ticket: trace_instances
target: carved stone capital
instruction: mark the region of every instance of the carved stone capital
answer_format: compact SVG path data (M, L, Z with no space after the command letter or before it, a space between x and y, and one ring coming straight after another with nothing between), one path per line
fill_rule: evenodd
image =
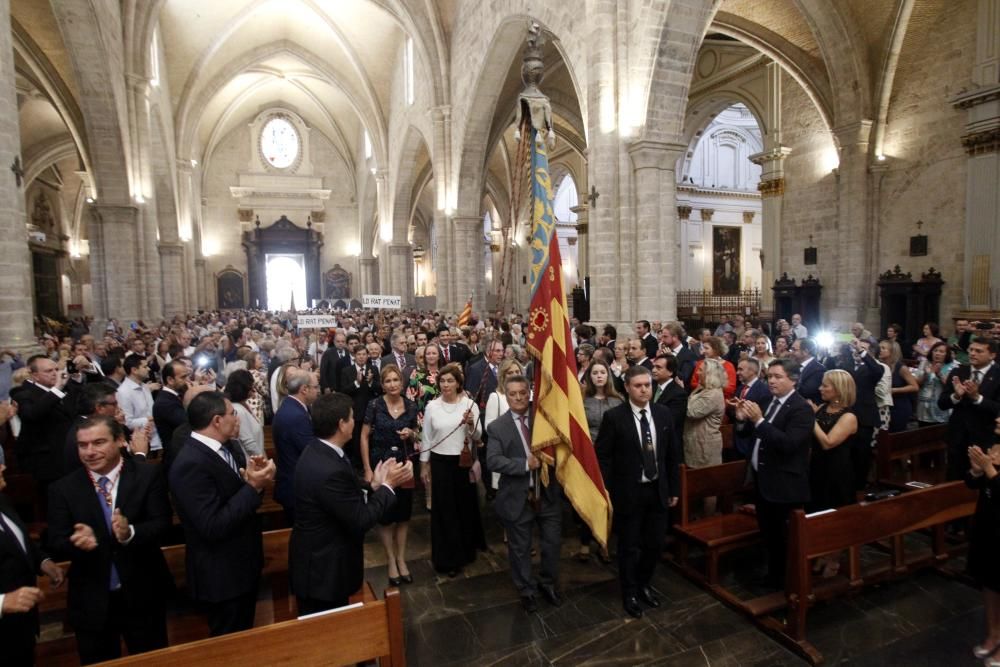
M756 213L755 211L744 211L742 215L743 215L743 220L744 224L752 224Z
M689 220L693 209L690 205L677 205L677 211L679 219L684 220Z
M773 178L775 179L762 180L758 185L758 189L763 198L782 196L785 190L785 178Z
M710 222L715 213L715 209L701 209L700 212L701 220L704 222Z
M687 146L682 144L645 140L641 140L633 143L629 146L628 151L635 170L646 169L674 170L677 159L687 150Z
M585 223L581 223L576 226L576 229L578 236L586 236L589 232L589 225Z

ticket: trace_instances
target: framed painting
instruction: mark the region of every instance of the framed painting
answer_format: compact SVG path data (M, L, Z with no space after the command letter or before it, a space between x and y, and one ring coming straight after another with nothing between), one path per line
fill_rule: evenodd
M714 226L712 231L713 245L713 294L731 294L739 292L741 283L741 252L742 228L736 227Z

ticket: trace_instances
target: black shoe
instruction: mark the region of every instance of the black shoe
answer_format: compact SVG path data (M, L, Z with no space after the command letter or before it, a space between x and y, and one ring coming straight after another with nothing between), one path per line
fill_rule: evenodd
M395 587L399 587L403 580L401 577L388 577L388 582L391 586Z
M562 603L562 599L556 590L554 586L540 583L538 589L542 596L546 599L548 603L555 607L559 607Z
M411 574L406 574L408 575L401 575L399 578L402 583L411 584L412 584L414 580Z
M646 605L652 608L656 608L660 607L660 601L657 596L650 587L644 586L639 589L637 599Z
M532 595L525 595L521 597L521 602L522 606L527 613L534 613L538 611L538 606L535 597Z
M623 605L624 610L632 617L638 619L642 618L644 612L635 596L624 598Z

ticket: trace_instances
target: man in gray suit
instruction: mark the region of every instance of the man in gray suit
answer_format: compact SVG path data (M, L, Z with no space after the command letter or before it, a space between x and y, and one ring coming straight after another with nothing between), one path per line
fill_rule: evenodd
M510 409L490 424L487 430L487 468L500 474L499 488L494 503L495 510L506 530L512 578L527 612L536 612L535 589L552 605L558 607L563 602L556 589L561 536L562 490L555 478L554 469L549 471L549 485L545 487L540 483L541 460L530 452L529 384L524 376L507 378L505 393ZM538 522L542 555L540 577L536 586L531 569L532 526Z
M406 336L401 333L396 333L391 336L391 353L381 357L380 364L380 369L390 365L396 365L400 370L404 379L404 388L411 372L416 366L415 356L407 352Z

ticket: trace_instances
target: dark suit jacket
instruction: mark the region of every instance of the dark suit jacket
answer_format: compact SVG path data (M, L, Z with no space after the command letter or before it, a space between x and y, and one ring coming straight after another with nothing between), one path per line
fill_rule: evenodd
M865 428L874 428L880 424L880 417L876 401L875 390L885 371L885 370L871 355L866 353L861 360L861 365L856 369L853 357L844 360L844 368L854 377L856 388L856 399L852 410L856 416L860 427Z
M810 400L818 406L822 401L819 390L824 375L827 369L814 357L803 369L796 387L796 392L805 399Z
M404 377L408 377L409 371L416 367L416 360L414 355L408 353L404 355L404 364L400 371L404 372ZM381 369L389 365L393 365L398 366L394 351L380 358Z
M470 356L470 350L465 346L457 343L453 343L448 346L448 362L455 362L464 366ZM441 366L442 366L446 363L442 359Z
M17 526L24 536L27 553L22 550L15 537L6 529L0 533L0 593L8 593L25 586L36 587L42 561L46 557L38 547L29 537L29 531L5 496L0 495L0 510L6 518ZM0 646L9 646L16 642L35 639L39 630L39 618L37 607L28 613L6 614L0 617Z
M167 447L167 443L171 442L174 431L179 427L187 423L187 415L183 403L182 398L169 391L160 390L155 398L152 412L156 429L163 447Z
M292 592L298 596L327 601L342 601L358 590L364 581L364 535L395 502L395 495L388 488L382 487L367 495L367 501L352 466L331 447L315 438L300 456L294 475L295 521L289 544L290 581Z
M38 480L53 481L64 475L64 456L67 433L76 420L76 382L69 382L64 390L66 395L62 398L30 382L26 382L11 392L11 399L17 403L22 426L17 443L17 451L20 465Z
M642 341L645 351L646 356L650 359L655 358L659 349L659 343L656 336L652 332L648 332L642 339Z
M687 407L688 395L686 390L675 382L671 381L661 393L656 402L656 403L665 407L670 411L672 420L674 425L674 429L679 441L683 444L683 429L687 413ZM655 395L656 387L654 384L653 390Z
M758 379L751 386L745 398L758 404L761 408L763 414L769 405L772 395L765 381ZM755 438L747 433L741 434L734 428L733 446L745 458L750 458ZM744 383L738 383L735 396L740 398L744 387ZM735 423L735 410L726 408L731 420Z
M342 367L340 363L342 359L350 359L350 354L346 349L342 350L337 350L336 346L330 346L324 353L321 358L319 372L320 370L320 387L323 392L329 391L338 391L339 379L339 371Z
M108 616L110 598L109 587L111 562L117 569L128 608L134 610L164 607L166 594L172 589L173 581L160 548L162 541L171 525L172 511L167 497L166 484L159 466L124 458L115 505L135 529L134 538L126 545L120 544L108 530L101 505L104 501L97 493L85 469L81 467L49 487L48 537L51 550L58 558L71 561L67 605L69 622L77 629L96 631L103 628ZM69 539L77 522L91 526L97 538L98 547L89 553L72 546Z
M500 473L499 487L493 504L498 517L503 521L514 522L519 518L528 499L530 476L527 466L527 459L518 424L509 410L492 422L487 429L487 467L491 472ZM556 503L561 496L561 489L558 482L552 473L549 486L544 488L541 498L544 503Z
M643 472L641 445L630 401L626 401L622 404L605 412L599 431L595 448L605 482L610 494L615 513L630 514L638 509L639 489ZM668 507L669 499L679 494L679 464L682 459L682 450L668 409L660 405L650 403L651 429L655 429L658 476L657 482L659 494L664 508Z
M343 368L340 378L340 391L349 395L355 400L353 410L355 422L355 433L359 434L368 403L374 398L382 394L379 374L370 360L365 367L372 372L372 379L370 383L363 381L356 387L357 372L353 363ZM357 448L360 443L353 443Z
M191 437L179 450L169 472L169 484L176 510L184 528L186 541L186 577L189 594L195 600L213 602L228 600L256 590L263 562L261 528L256 512L262 501L261 496L234 471L220 456L203 443ZM246 461L240 448L230 446L229 450L240 467L245 467Z
M272 426L277 471L275 480L274 499L285 508L294 507L293 481L295 468L300 456L310 442L315 438L311 417L305 406L290 395L281 404L273 419Z
M738 422L736 430L739 435L751 438L748 459L752 456L752 447L757 438L761 439L758 455L758 469L756 473L756 485L761 498L773 503L796 504L808 502L810 498L809 473L809 462L815 419L812 409L803 397L793 391L769 422L764 420L758 428L749 422Z
M496 391L498 383L497 377L490 371L487 361L483 359L473 364L469 365L466 371L465 389L476 401L480 411L480 420L483 421L485 414L485 406L489 396Z
M685 387L689 387L691 378L693 374L697 360L695 353L686 345L682 345L681 348L675 355L678 366L677 375L683 382Z
M945 387L938 398L938 404L941 409L953 409L948 424L948 437L950 450L965 455L966 448L974 444L979 445L985 451L994 441L994 421L1000 412L1000 366L995 362L981 381L979 388L982 401L976 404L964 396L956 405L951 398L953 393L952 380L956 377L962 381L972 378L972 366L960 366L951 371L947 379Z

